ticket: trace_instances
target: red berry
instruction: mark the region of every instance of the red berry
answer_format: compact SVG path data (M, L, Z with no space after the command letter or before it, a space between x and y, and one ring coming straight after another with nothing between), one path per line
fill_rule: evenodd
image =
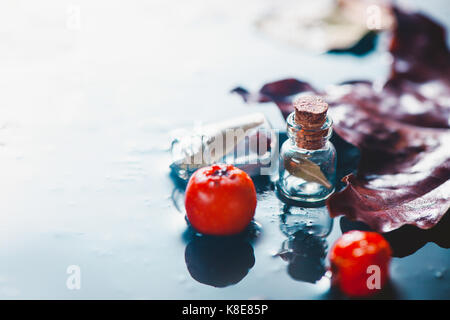
M330 258L333 284L339 287L340 290L348 296L357 297L369 296L380 291L386 283L389 277L389 265L391 257L391 249L389 243L380 234L373 232L355 231L344 233L334 244L330 252Z
M188 219L192 226L198 231L204 234L215 235L230 235L242 232L252 220L256 206L256 191L252 180L245 172L231 165L219 164L198 169L191 177L186 188L185 205Z

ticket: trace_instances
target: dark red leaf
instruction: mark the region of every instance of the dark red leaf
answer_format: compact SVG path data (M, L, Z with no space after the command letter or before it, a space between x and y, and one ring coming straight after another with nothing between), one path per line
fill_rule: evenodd
M327 202L331 216L343 215L364 222L377 231L388 232L407 224L427 230L438 223L450 207L450 56L445 40L445 33L442 27L423 15L395 10L397 26L393 33L390 49L393 59L391 75L382 88L378 90L369 81L350 81L320 93L304 82L292 79L266 84L258 94L259 98L250 101L275 101L285 117L292 111L291 98L297 93L309 91L324 95L330 106L330 113L334 121L334 129L344 140L357 146L362 152L357 174L345 176L343 180L347 185L343 190L334 194Z

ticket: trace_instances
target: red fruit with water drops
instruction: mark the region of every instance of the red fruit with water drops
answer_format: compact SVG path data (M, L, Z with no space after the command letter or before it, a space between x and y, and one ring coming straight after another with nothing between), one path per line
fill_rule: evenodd
M191 177L186 188L185 205L188 219L191 225L200 233L212 235L230 235L239 233L243 231L253 219L257 201L256 198L256 191L253 182L247 173L231 165L219 164L198 169Z
M389 266L392 252L389 243L379 234L375 232L367 232L354 230L344 234L336 241L331 250L329 258L331 263L332 277L333 285L337 286L345 294L352 297L360 297L372 295L379 292L387 282L389 277Z

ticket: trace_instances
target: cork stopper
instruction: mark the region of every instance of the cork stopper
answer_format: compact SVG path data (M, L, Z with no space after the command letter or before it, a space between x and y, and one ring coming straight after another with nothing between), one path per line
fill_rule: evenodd
M328 105L321 97L317 96L304 96L300 97L294 101L295 117L295 122L299 125L305 128L320 128L325 123L328 109Z
M316 150L322 148L326 142L326 138L328 134L328 128L322 129L323 126L327 119L328 104L319 96L302 96L295 100L293 104L295 111L295 115L294 122L302 128L302 129L297 132L296 141L298 147L311 150Z

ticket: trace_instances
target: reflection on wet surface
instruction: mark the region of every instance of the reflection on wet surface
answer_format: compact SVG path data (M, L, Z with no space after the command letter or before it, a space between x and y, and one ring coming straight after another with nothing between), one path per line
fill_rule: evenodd
M285 235L289 237L295 234L299 231L319 237L324 237L328 236L332 228L333 220L329 215L326 207L311 208L299 207L282 203L280 214L280 229Z
M280 213L280 229L287 239L283 241L281 248L277 255L288 262L287 272L294 280L315 283L321 279L326 273L326 264L325 260L327 253L328 244L326 238L331 231L333 224L333 219L329 217L326 207L310 208L306 208L283 204Z
M252 245L244 237L214 238L195 235L186 247L185 258L187 268L191 276L200 283L216 287L224 287L235 284L243 279L254 265L255 261L254 253Z
M303 281L311 283L314 283L321 279L325 274L326 270L325 263L326 251L328 246L326 240L304 231L299 231L283 242L282 247L278 255L284 260L288 262L287 272L292 278L298 281Z

